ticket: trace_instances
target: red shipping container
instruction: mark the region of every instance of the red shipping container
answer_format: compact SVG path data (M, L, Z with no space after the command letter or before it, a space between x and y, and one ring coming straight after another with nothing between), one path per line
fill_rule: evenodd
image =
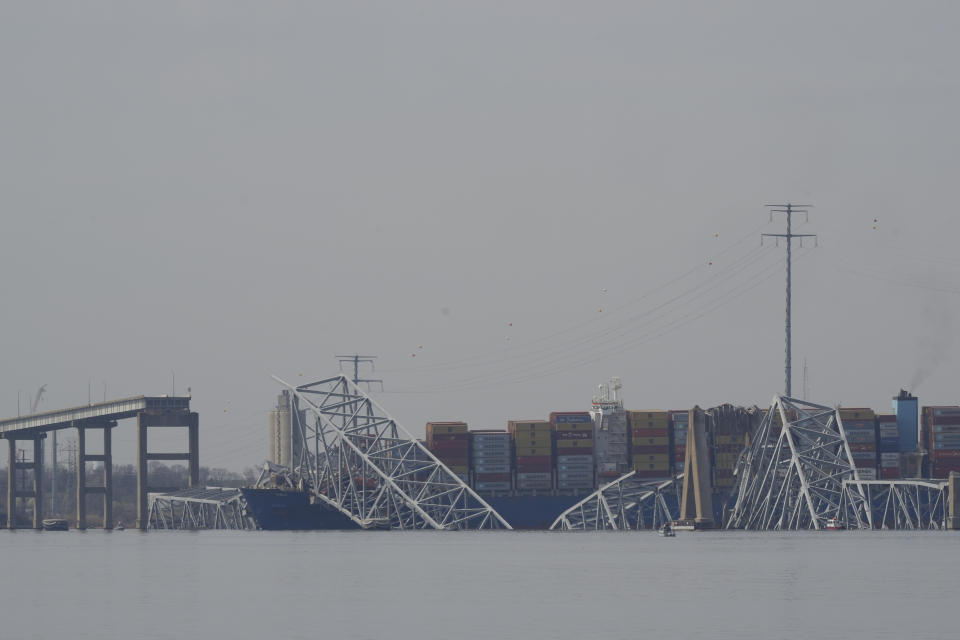
M880 479L900 479L900 467L894 467L890 468L884 467L886 468L881 468Z
M936 416L932 418L929 422L929 424L938 425L960 425L960 415L953 415L949 416Z
M934 449L930 454L932 460L947 459L953 459L960 458L960 449Z
M557 456L572 455L592 455L593 451L593 447L579 447L575 448L557 448Z
M932 471L932 477L936 479L944 479L948 478L951 472L955 472L960 473L960 465L951 465L947 466L934 464Z

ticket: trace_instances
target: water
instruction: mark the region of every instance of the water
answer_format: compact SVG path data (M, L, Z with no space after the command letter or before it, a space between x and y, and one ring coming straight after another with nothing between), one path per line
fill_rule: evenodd
M750 639L807 638L957 638L956 605L960 578L960 535L943 532L835 532L780 534L732 533L680 533L670 540L650 533L386 532L66 532L0 531L2 638L269 638L400 639L679 638Z

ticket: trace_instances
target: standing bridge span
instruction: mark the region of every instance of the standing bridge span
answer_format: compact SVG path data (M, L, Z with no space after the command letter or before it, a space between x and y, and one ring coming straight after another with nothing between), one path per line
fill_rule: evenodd
M86 497L92 494L103 495L104 505L103 528L113 527L112 505L113 497L111 432L121 420L137 419L137 528L146 529L148 522L148 464L150 460L182 460L188 463L190 487L199 485L199 440L198 413L190 411L190 396L136 396L0 420L0 437L8 441L9 451L7 505L7 528L16 528L16 508L18 499L33 499L32 527L40 529L43 516L43 441L48 432L66 429L77 429L77 497L76 528L86 528ZM148 452L148 427L182 427L188 429L188 452ZM86 484L85 462L103 462L103 485L91 486ZM103 454L87 454L86 449L87 430L102 431ZM32 443L32 461L17 461L16 455L18 442ZM28 486L18 486L16 480L17 470L30 470L32 479Z

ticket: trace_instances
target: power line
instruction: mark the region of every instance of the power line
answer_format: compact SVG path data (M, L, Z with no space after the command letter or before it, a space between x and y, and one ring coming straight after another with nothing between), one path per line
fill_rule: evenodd
M791 398L791 374L792 370L791 353L791 289L792 239L801 237L801 247L803 237L812 237L816 238L816 234L792 234L792 213L802 213L808 217L808 210L813 205L794 205L788 203L784 205L764 205L769 209L771 221L774 213L784 213L786 217L786 234L761 234L761 238L766 237L785 238L787 255L786 264L786 301L785 324L785 395Z

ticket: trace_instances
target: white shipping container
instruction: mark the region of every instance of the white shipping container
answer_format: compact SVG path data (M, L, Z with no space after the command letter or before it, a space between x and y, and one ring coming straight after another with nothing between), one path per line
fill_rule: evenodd
M858 468L857 471L861 480L877 480L877 474L876 469L872 468Z
M492 473L510 473L511 469L510 464L494 465L487 464L489 465L478 465L474 467L474 471L481 474Z
M509 491L511 487L510 482L479 482L475 484L474 488L479 491Z

